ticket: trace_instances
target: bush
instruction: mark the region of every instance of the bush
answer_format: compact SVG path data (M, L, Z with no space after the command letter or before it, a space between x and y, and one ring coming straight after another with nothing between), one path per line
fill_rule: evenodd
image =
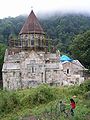
M31 107L29 106L33 107L32 106L41 104L48 103L50 101L54 100L56 97L53 91L53 88L50 87L46 85L40 85L40 86L34 89L30 90L30 92L26 97L25 95L21 101L22 104L26 106L27 106Z
M86 92L90 91L90 80L87 80L83 83L79 85L81 86L73 86L69 87L69 93L74 95L83 94Z
M54 88L50 88L52 87L45 85L41 85L43 86L38 87L36 91L36 97L34 101L40 104L48 102L54 100L56 96L55 95L53 91L51 90Z
M12 116L7 120L19 120L19 116L18 118L15 114L14 116Z
M15 93L11 92L2 91L0 94L0 113L6 113L10 112L16 108L19 107L20 103L20 102L17 95Z
M87 80L79 86L79 89L84 92L86 92L90 91L90 80Z
M84 96L85 99L90 99L90 91L89 91L85 93Z

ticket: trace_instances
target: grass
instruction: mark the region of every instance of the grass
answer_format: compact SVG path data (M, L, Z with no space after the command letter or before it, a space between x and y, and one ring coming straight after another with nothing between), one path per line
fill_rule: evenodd
M11 91L6 91L0 90L0 120L21 120L21 118L25 118L24 117L33 115L34 116L40 118L40 120L77 120L89 120L90 116L90 80L89 80L87 81L86 81L82 84L80 86L60 87L51 87L45 84L46 85L40 85L40 86L36 88L32 88L23 90ZM66 108L68 112L70 109L70 98L75 95L77 97L75 98L74 98L76 103L75 116L73 117L71 116L67 117L63 114L60 113L59 108L59 101L62 100L66 102Z

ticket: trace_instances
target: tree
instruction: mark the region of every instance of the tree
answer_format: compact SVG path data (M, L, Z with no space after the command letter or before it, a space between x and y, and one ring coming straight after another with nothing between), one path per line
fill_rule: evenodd
M0 44L0 79L1 81L2 72L1 74L3 62L4 58L5 50L6 50L6 46L2 44Z
M71 53L74 57L80 61L83 65L89 69L90 69L90 30L88 31L87 31L82 34L77 35L74 39L70 47Z
M3 63L3 60L6 48L6 45L2 44L0 44L0 67Z

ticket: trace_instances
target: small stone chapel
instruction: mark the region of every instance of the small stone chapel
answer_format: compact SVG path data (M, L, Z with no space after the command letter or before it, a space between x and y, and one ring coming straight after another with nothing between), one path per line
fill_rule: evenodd
M26 88L35 87L41 84L45 83L51 85L57 86L66 85L70 85L81 84L84 80L83 74L84 66L77 60L68 61L68 60L61 61L60 51L58 50L54 53L48 51L48 40L45 36L45 33L33 11L34 10L32 10L26 21L21 30L19 34L19 38L17 39L13 39L11 35L9 39L9 44L8 49L6 49L3 66L2 70L3 82L3 89L11 90L22 89Z

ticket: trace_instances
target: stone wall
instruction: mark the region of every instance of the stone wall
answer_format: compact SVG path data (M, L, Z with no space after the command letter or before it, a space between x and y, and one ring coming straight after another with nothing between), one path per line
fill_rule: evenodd
M84 78L80 76L79 70L81 70L80 66L78 67L73 64L69 62L62 64L62 63L58 61L56 54L53 54L49 53L45 54L45 52L37 52L37 53L34 51L22 51L18 53L10 54L9 55L7 50L6 52L3 67L2 71L3 75L3 88L6 89L22 89L26 88L35 87L40 84L45 83L46 83L50 85L54 85L58 86L65 85L70 85L81 84L84 80ZM78 74L75 73L77 72Z

